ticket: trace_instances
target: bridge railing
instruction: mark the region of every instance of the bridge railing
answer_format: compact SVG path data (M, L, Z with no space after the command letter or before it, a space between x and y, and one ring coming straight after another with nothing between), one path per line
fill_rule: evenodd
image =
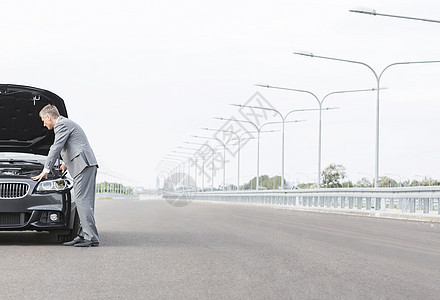
M138 197L136 188L132 183L125 179L120 176L109 173L104 171L98 170L96 181L96 197L99 199L137 199Z
M354 210L399 211L407 213L436 214L440 214L440 187L436 186L429 187L412 187L390 188L342 188L334 189L286 190L248 191L204 192L199 192L194 195L194 200L216 201L259 204L286 206L295 206Z

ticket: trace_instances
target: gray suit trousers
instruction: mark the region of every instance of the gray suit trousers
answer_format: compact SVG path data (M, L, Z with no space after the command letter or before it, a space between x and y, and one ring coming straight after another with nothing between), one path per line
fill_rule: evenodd
M80 173L74 178L74 187L73 185L74 200L76 204L79 217L80 221L81 229L78 235L84 237L85 240L99 241L99 237L97 229L95 223L94 215L95 195L96 184L97 166L88 166Z

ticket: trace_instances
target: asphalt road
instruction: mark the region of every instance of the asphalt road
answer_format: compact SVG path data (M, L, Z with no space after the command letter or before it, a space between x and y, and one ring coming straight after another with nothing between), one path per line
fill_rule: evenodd
M438 299L440 295L440 225L417 222L286 210L252 206L204 203L193 203L185 207L176 207L162 201L97 200L96 217L101 239L101 247L84 249L64 246L52 243L47 233L0 232L0 294L3 299L83 298L96 299Z

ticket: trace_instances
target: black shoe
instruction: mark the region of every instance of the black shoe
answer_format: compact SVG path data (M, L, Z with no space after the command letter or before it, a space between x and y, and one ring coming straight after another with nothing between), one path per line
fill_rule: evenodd
M80 242L74 244L75 247L97 247L99 246L99 242L98 241L84 240Z
M62 243L64 244L62 245L68 246L72 246L76 244L84 241L84 238L79 236L75 237L72 241Z

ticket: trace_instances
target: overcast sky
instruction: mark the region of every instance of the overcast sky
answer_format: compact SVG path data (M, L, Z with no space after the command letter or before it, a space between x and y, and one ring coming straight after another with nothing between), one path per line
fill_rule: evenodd
M436 1L326 1L322 0L300 1L72 1L2 1L2 16L0 20L2 64L0 82L28 85L50 90L65 100L69 116L84 128L99 160L102 171L115 173L148 188L156 185L156 166L163 157L189 142L205 142L190 136L195 135L212 137L216 132L202 132L201 127L220 128L226 124L211 117L244 119L247 113L228 104L258 103L254 96L257 91L260 100L283 113L296 109L317 108L317 102L310 95L292 92L258 88L253 84L260 83L313 91L319 98L333 91L373 88L375 84L373 73L365 66L294 55L292 51L301 50L316 54L365 62L379 72L389 64L403 61L440 60L440 24L349 13L349 9L362 6L376 9L377 12L434 19L440 19L440 3ZM384 73L380 84L388 89L381 91L380 122L380 175L387 175L397 180L429 176L440 179L439 98L440 64L393 66ZM322 167L334 162L344 165L351 180L374 176L375 113L376 95L372 92L330 96L323 106L340 108L323 113ZM292 114L288 119L305 121L286 125L285 174L289 181L314 181L317 173L318 111ZM281 129L279 125L264 127L277 132L263 134L261 139L260 174L281 175ZM243 183L256 175L256 142L252 139L242 148L241 173ZM237 175L236 154L227 153L226 182L235 183ZM267 114L261 122L278 121L279 117ZM215 184L221 184L221 176L216 176ZM247 124L242 130L253 130Z

